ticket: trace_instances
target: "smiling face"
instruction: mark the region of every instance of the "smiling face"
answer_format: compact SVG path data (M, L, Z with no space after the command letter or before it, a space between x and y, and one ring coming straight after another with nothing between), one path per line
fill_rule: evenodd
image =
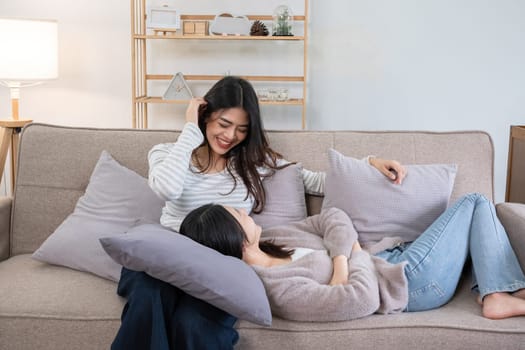
M230 207L225 206L226 210L238 221L244 231L246 235L247 242L245 242L245 246L258 246L262 230L262 228L255 223L252 217L248 215L244 209L237 209Z
M249 119L247 113L241 108L235 107L237 108L222 109L212 113L206 125L206 138L212 151L215 156L223 156L236 146L246 139L249 129Z

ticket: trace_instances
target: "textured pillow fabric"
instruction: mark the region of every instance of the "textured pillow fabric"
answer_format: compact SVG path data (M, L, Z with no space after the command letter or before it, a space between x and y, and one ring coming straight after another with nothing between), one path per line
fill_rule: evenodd
M362 243L377 242L385 237L394 236L401 237L406 243L415 240L447 207L453 187L457 169L457 165L449 164L405 165L408 174L401 185L394 184L375 168L371 166L365 161L345 156L330 148L329 153L329 168L326 179L323 208L337 207L345 211L352 220Z
M305 219L307 215L304 186L302 174L302 164L292 164L284 168L277 170L272 176L264 178L263 184L266 194L266 203L262 212L258 214L252 213L251 215L255 222L264 229L274 226Z
M64 221L33 254L33 258L40 261L93 273L101 277L116 281L119 280L121 267L110 258L101 247L98 239L111 233L118 234L123 234L126 230L140 222L159 222L162 208L164 204L149 187L146 179L129 169L121 165L107 152L103 151L91 175L85 194L80 197L73 212Z
M174 285L189 294L207 302L239 318L263 325L271 325L271 313L269 304L263 284L252 268L241 260L233 257L223 255L194 241L187 237L158 225L150 224L143 224L130 229L126 235L117 235L100 239L101 244L109 255L119 264L129 269L137 271L143 271L153 277Z

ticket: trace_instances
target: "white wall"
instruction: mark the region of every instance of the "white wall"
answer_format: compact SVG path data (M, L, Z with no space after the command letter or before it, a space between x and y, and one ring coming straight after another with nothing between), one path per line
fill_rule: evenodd
M484 1L470 0L436 0L428 1L406 0L384 0L362 1L349 0L345 1L312 1L310 68L310 101L315 100L309 107L309 127L313 129L341 129L444 130L477 129L489 132L495 144L495 179L496 201L503 201L505 192L508 140L510 124L525 124L525 2L521 0Z
M130 4L128 0L105 1L99 0L90 1L86 0L65 1L57 0L38 1L34 0L19 0L15 1L1 0L0 5L0 16L7 17L38 18L58 19L59 36L59 79L39 86L22 89L20 103L20 118L63 125L117 127L130 126L131 114ZM0 87L0 116L10 116L9 91Z
M493 138L496 151L496 202L504 199L509 126L513 124L525 124L525 6L524 0L481 1L477 0L404 0L330 1L310 0L309 84L308 129L399 130L446 130L477 129L487 131ZM71 1L2 0L0 4L0 16L50 18L59 20L60 67L58 80L22 90L20 111L22 118L63 125L109 127L131 127L130 0L83 0ZM185 1L167 0L168 5L191 6L191 11L206 13L229 12L250 14L273 9L279 0L266 1L226 0L219 3L211 0ZM299 113L297 107L277 112L264 108L267 128L291 128ZM9 92L4 87L0 90L0 117L10 115ZM242 56L237 54L237 61L228 60L224 67L233 74L247 65ZM176 127L182 124L180 118L159 119L154 127ZM183 113L174 106L157 106L160 115L171 116ZM287 2L294 8L300 7L295 0ZM268 55L269 64L274 64L276 58Z

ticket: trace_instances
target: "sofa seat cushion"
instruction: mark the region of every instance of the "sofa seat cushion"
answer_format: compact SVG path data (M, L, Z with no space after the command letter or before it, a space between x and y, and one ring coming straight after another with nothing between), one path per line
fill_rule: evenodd
M448 349L494 349L501 348L498 343L508 347L509 343L516 344L515 349L520 348L525 340L525 317L494 321L481 317L481 310L469 288L468 278L462 281L455 297L446 305L438 309L423 312L405 313L390 315L373 315L356 320L339 322L301 322L289 321L274 317L271 330L240 320L236 326L240 334L239 349L250 348L255 344L264 344L269 348L319 349L326 348L326 338L331 337L330 349L345 349L352 348L351 344L358 344L358 349L389 349L393 341L398 344L405 343L405 348L435 348L437 343Z
M65 267L55 266L39 262L31 258L29 253L12 257L0 264L0 318L18 317L35 318L45 318L79 320L115 320L119 321L125 300L116 294L117 283L93 275L89 273L76 271Z

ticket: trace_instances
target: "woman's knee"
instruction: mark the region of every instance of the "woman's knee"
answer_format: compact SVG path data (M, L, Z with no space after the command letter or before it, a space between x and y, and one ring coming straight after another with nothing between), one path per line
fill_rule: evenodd
M477 192L472 192L474 193L469 193L463 196L466 200L467 199L472 202L478 202L476 203L483 202L481 203L489 202L489 201L486 196L482 194Z
M154 278L143 272L128 270L125 272L123 271L118 288L118 294L128 299L136 299L144 301L151 299L156 299L165 295L169 295L173 294L174 299L176 297L178 289L177 288L162 281Z

